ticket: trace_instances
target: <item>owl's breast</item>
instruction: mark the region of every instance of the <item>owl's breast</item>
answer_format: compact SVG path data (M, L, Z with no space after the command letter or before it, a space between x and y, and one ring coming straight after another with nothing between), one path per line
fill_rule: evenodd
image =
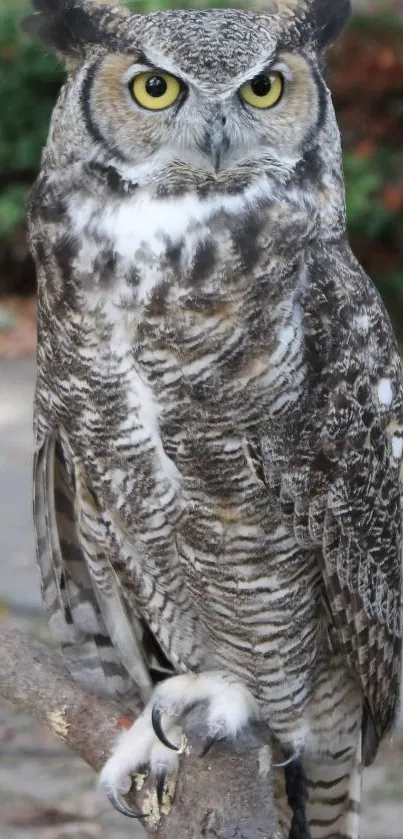
M232 303L253 305L278 302L287 292L292 265L298 265L312 227L312 216L290 191L291 199L274 197L272 185L268 179L262 178L237 192L202 195L189 191L172 198L161 198L147 185L112 200L84 192L73 193L68 203L68 241L74 245L69 273L83 297L83 305L93 307L97 305L124 306L140 315L156 306L163 297L182 311L187 308L209 314Z
M108 518L114 543L111 547L123 562L142 614L172 660L184 667L201 665L201 650L206 651L208 662L231 658L234 670L239 662L238 627L248 634L247 653L251 674L275 643L260 630L268 622L267 605L290 626L297 596L307 589L306 579L280 591L278 572L279 542L284 547L284 572L299 557L282 525L280 515L253 463L253 441L268 430L271 421L284 417L301 393L304 375L302 297L306 281L299 244L293 249L279 244L280 208L234 196L206 200L187 195L176 202L156 201L140 196L107 208L84 201L76 210L74 235L75 253L72 274L77 289L67 324L58 322L59 381L62 404L60 422L66 429L74 452L84 464L89 483ZM178 642L163 610L185 603L191 625ZM234 593L239 599L239 611L233 612Z
M65 381L71 367L70 395L75 388L77 405L81 405L91 431L94 417L99 415L100 431L115 424L120 435L128 413L137 418L144 439L148 439L151 427L158 425L169 451L178 448L178 431L188 428L202 439L214 425L229 436L257 427L269 416L284 412L299 396L303 374L303 331L301 301L306 283L303 256L310 218L301 206L274 199L271 184L262 179L241 192L203 196L188 192L173 199L157 197L146 185L106 202L88 191L71 193L67 206L68 220L55 227L52 258L55 263L54 288L60 287L61 306L51 301L46 333L41 349L47 354L53 377Z
M98 433L98 452L108 451L111 439L119 440L120 449L129 453L152 447L174 456L184 448L186 433L201 442L215 436L225 440L263 430L269 418L284 414L299 397L304 375L302 298L306 281L301 252L305 220L300 218L301 241L293 250L278 236L286 210L258 185L241 194L208 197L186 194L174 200L154 198L144 189L106 206L90 195L70 200L69 251L64 248L59 257L70 258L69 283L63 283L68 306L61 318L53 318L47 336L52 376L64 381L71 370L66 403L70 423L76 418L81 444L93 447L95 425ZM60 374L55 368L60 357Z

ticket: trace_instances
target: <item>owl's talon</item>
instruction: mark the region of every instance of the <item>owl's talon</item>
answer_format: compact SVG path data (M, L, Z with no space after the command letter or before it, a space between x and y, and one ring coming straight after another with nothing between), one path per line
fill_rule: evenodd
M301 753L299 752L294 752L289 758L282 762L278 763L274 763L272 764L272 768L285 768L292 764L292 763L297 761L301 758Z
M110 802L115 809L120 813L124 815L129 818L142 819L146 816L142 813L138 813L132 810L122 803L113 791L108 791L107 796Z
M180 721L183 716L200 702L208 703L204 713L206 732L205 750L220 740L235 740L238 734L246 728L250 720L259 718L258 706L248 689L227 674L219 671L210 671L203 673L178 675L158 685L152 698L130 728L120 734L113 751L102 770L99 783L117 811L131 818L144 818L144 814L132 812L121 800L120 796L125 796L130 784L130 779L135 774L137 783L149 773L154 780L154 802L162 814L168 812L173 797L180 755L186 746ZM174 745L166 736L161 723L163 713L166 715L167 732L180 746Z
M167 738L163 730L161 721L162 713L160 709L157 706L153 706L151 716L152 724L154 731L160 742L168 748L172 750L177 752L179 750L177 746L173 745Z

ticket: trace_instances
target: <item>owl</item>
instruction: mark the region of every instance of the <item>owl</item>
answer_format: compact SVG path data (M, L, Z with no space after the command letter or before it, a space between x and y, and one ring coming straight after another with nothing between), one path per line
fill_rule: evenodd
M403 392L400 362L391 324L374 287L354 257L347 241L344 188L339 133L323 70L323 55L348 20L350 0L269 0L263 11L221 10L175 11L135 14L119 6L87 0L33 0L36 13L26 20L25 30L53 48L66 64L68 76L55 108L29 210L29 235L38 275L38 369L35 415L35 525L44 604L72 674L90 688L128 701L140 692L145 710L118 741L101 774L101 785L117 809L134 816L122 800L137 769L147 765L161 791L165 777L176 773L183 725L190 707L199 711L207 743L236 737L256 724L272 747L280 793L292 778L307 789L303 818L310 839L358 839L360 778L395 721L399 695L401 649ZM295 837L297 815L279 792L278 807L284 827Z

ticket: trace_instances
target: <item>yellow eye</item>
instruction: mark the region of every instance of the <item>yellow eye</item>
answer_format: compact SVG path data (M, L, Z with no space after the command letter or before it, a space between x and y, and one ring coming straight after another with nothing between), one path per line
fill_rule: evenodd
M151 110L162 110L171 106L178 100L181 92L181 84L177 78L169 74L157 71L150 71L139 74L130 83L130 89L132 97L141 107Z
M250 105L256 108L263 109L269 109L276 105L280 100L282 96L284 88L284 77L278 72L263 72L241 86L240 91L240 95L243 100Z

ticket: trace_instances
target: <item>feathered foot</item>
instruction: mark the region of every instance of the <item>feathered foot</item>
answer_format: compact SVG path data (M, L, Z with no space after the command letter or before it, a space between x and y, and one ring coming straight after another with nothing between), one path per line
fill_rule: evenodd
M186 713L200 703L206 703L206 745L211 746L213 742L224 739L234 740L239 732L251 721L259 718L258 706L248 689L228 674L213 671L199 674L187 674L173 677L158 685L145 709L130 729L120 735L112 754L101 772L100 783L114 807L124 815L134 818L142 818L144 814L132 812L121 800L121 796L127 794L131 787L132 775L145 769L156 777L157 796L160 808L167 778L176 778L179 765L179 756L184 747L184 738L181 721Z

